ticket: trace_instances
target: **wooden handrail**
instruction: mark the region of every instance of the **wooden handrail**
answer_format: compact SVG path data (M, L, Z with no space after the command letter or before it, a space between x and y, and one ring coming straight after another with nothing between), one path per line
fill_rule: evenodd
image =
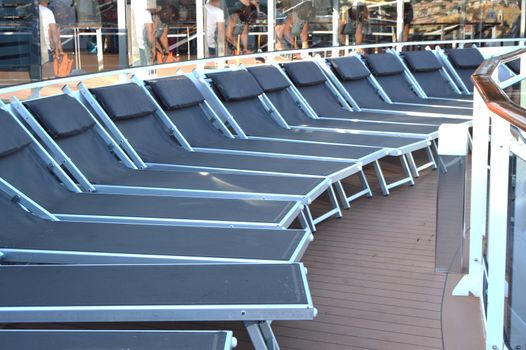
M521 49L497 57L486 60L479 66L471 78L477 90L490 111L526 132L526 110L513 103L509 97L494 81L491 76L501 63L506 63L520 57L520 55L526 53L526 49Z

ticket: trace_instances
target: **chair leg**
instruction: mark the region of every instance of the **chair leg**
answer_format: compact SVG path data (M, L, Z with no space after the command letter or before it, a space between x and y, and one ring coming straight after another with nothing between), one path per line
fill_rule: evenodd
M348 201L346 193L340 180L335 183L336 192L338 195L342 204L345 209L349 209L350 207L349 201Z
M406 155L401 155L403 156L400 156L401 163L407 178L410 185L411 186L413 186L415 184L407 160Z
M389 194L389 190L383 174L383 172L378 161L376 161L373 163L375 171L381 190L384 196L388 196Z
M331 185L327 190L332 209L331 211L336 218L341 218L342 216L342 212L335 193L333 185Z
M360 170L359 174L359 178L363 189L367 193L367 197L371 198L373 195L371 190L367 179L363 170Z
M245 321L244 323L255 350L279 350L279 346L268 321Z
M411 170L414 177L418 178L419 176L419 170L417 166L412 153L410 151L407 155L408 162Z
M309 207L307 206L302 210L301 210L299 216L298 214L298 219L302 228L307 228L311 230L313 233L316 230Z

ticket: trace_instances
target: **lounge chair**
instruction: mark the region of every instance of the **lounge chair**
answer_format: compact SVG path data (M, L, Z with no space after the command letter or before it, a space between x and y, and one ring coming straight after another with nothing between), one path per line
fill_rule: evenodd
M83 193L52 157L45 151L17 119L4 110L0 110L0 176L6 184L22 191L34 202L38 203L40 208L38 216L46 212L49 217L66 221L148 223L193 226L219 226L280 228L287 227L301 214L302 206L300 202L287 202L206 198L196 198L156 196ZM86 125L63 123L57 131L56 137L73 136L85 129Z
M15 330L0 330L0 341L3 350L40 350L44 349L63 350L79 349L132 350L230 350L236 346L237 340L233 336L231 331L173 331L117 330L37 330L17 329Z
M252 138L268 140L274 139L300 143L314 143L324 145L375 147L382 149L387 148L390 155L399 156L407 177L388 186L397 186L405 183L414 184L405 154L409 152L420 149L425 149L429 144L429 140L420 140L413 138L366 135L343 134L327 131L292 129L275 109L263 93L263 91L251 74L244 70L207 73L202 79L205 88L209 89L209 96L213 95L213 88L217 91L215 105L224 104L222 111L224 120L232 120L242 128L244 133ZM386 187L381 187L386 195ZM378 180L382 183L383 178Z
M290 126L316 129L335 130L342 132L348 131L357 134L388 136L401 136L419 138L436 138L438 131L438 127L429 125L416 125L393 123L380 123L357 119L360 115L353 111L347 103L332 86L316 63L309 61L302 61L284 64L285 69L294 82L301 75L302 84L291 87L291 83L276 66L257 66L246 68L258 82L276 109ZM328 120L323 117L334 117L340 120Z
M303 174L323 175L331 180L344 206L348 207L350 201L364 195L371 196L371 192L361 167L363 162L381 157L385 154L380 151L361 148L350 149L337 146L329 146L314 144L297 144L284 141L247 139L238 127L237 131L240 137L235 137L210 107L192 81L184 75L146 82L149 88L143 87L147 94L152 93L161 107L156 114L140 128L120 127L120 123L115 123L119 129L113 131L115 137L126 147L133 148L142 157L154 162L166 162L170 164L148 163L153 167L169 167L179 153L178 149L183 148L172 138L166 137L166 133L171 131L189 145L194 152L185 152L191 154L206 155L210 158L223 159L235 159L236 163L247 157L252 162L259 161L270 165L280 161L280 170L286 168L286 172L299 172ZM363 189L350 195L346 194L341 181L346 178L357 174L362 182ZM181 106L180 101L182 97L181 90L202 102L188 105L188 101ZM110 131L113 123L104 111L99 110L98 115ZM81 87L81 91L89 101L91 95ZM335 158L335 154L346 158ZM127 139L131 145L127 146ZM139 80L133 79L139 84ZM148 137L142 137L146 133Z
M378 82L362 60L357 56L348 56L339 58L331 58L326 60L327 65L320 65L325 71L330 80L342 95L352 106L354 110L366 113L362 118L366 118L370 120L411 123L429 125L438 125L449 122L455 123L464 122L472 117L466 114L464 110L461 111L461 115L455 114L454 109L414 104L410 104L393 102L384 90L379 86Z
M286 177L273 175L259 175L198 172L189 169L173 171L150 169L139 163L139 170L120 148L111 146L118 143L111 138L82 104L69 95L58 95L25 102L23 106L15 101L16 109L56 160L68 169L74 179L87 191L94 193L152 195L195 197L204 198L254 199L267 200L299 201L306 206L310 205L316 198L326 191L334 195L329 178ZM142 123L140 108L148 110L148 100L141 100L127 94L138 105L127 104L132 107L126 112L121 111L118 118L125 124ZM70 122L89 126L80 132L62 137L56 135L61 126L66 124L65 117ZM335 204L330 215L342 215L338 203L334 200ZM34 114L29 113L25 106Z
M16 192L9 195L0 193L0 219L2 226L0 233L0 250L2 261L14 263L22 261L32 263L89 263L93 264L122 263L202 262L293 262L299 260L312 238L310 230L250 229L200 227L180 227L156 225L140 225L97 223L80 223L45 220L28 212L16 201L24 195Z
M95 107L94 95L104 108L97 107L97 114L109 132L121 143L139 167L149 169L139 153L144 153L150 161L158 153L163 154L178 146L176 139L170 137L166 130L176 130L167 117L156 118L155 113L159 109L156 103L147 92L137 85L132 83L111 86L92 90L93 96L89 91L83 90L83 96ZM300 200L308 208L323 192L327 192L331 201L332 207L320 216L314 219L308 210L308 217L314 230L315 224L332 216L341 217L341 211L333 189L331 180L327 178L313 177L293 177L289 176L258 174L258 176L243 174L221 174L212 173L208 175L214 187L220 186L231 191L239 192L242 187L251 188L261 193L261 199ZM132 118L122 117L141 107L147 107L148 111ZM132 99L138 105L125 107L123 103L123 96ZM191 176L190 169L186 169L181 175L185 177ZM153 167L148 173L160 173L158 168ZM188 144L183 135L179 134L182 144ZM203 177L203 174L194 174L194 177ZM185 185L180 180L176 180L177 184Z
M402 52L401 56L405 63L411 74L428 97L461 100L472 102L472 95L462 94L460 89L456 85L450 75L440 62L433 52L428 50L410 51Z
M349 106L342 100L341 96L334 91L319 67L313 62L305 61L285 64L285 69L294 81L301 77L303 84L294 86L278 67L272 66L259 66L247 68L257 81L272 104L288 125L297 128L309 130L334 131L340 133L346 133L397 137L401 136L433 140L438 136L438 127L429 125L414 125L391 123L382 123L357 120L353 119L358 114L351 111ZM429 162L417 168L410 151L407 156L414 175L418 176L419 170L436 165L431 151L428 146ZM339 116L333 120L322 117L334 115Z
M271 320L309 320L315 318L316 311L312 304L307 282L305 269L301 263L281 264L225 264L77 265L0 265L0 323L7 323L138 322L217 321L243 321L256 350L276 349L278 345L270 326Z
M420 88L406 70L402 61L395 55L387 53L365 55L364 59L378 84L377 87L382 90L389 97L390 101L400 104L423 105L427 107L429 111L438 114L448 114L452 116L464 116L471 117L473 112L471 103L468 101L462 101L437 99L426 97L423 92L419 92Z
M455 81L464 93L469 94L473 94L473 84L471 80L471 76L481 63L483 62L484 58L477 48L469 48L453 49L443 50L437 47L436 53Z

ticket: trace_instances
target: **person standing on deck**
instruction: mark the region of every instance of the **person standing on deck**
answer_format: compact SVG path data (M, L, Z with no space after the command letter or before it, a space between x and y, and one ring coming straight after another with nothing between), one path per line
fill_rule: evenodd
M224 11L220 8L221 4L221 0L209 0L205 6L206 16L206 38L208 50L208 56L211 57L220 56L224 55L225 35L225 18Z
M53 64L53 59L58 57L64 53L61 45L59 29L55 19L54 13L48 8L49 0L40 0L39 3L40 38L42 74L42 78L50 78L54 77Z

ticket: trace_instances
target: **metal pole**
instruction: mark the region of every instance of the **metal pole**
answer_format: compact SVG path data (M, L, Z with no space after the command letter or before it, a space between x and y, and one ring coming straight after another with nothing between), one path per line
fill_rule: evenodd
M521 0L521 6L520 25L520 38L524 38L526 35L526 0Z
M128 61L127 38L126 23L126 5L125 0L117 0L117 11L118 45L119 67L127 67L131 64Z
M196 0L196 23L197 45L197 59L201 59L205 57L205 53L204 49L205 45L205 36L204 13L204 0Z
M332 45L336 47L337 46L339 46L339 35L338 31L339 27L339 1L337 0L333 0L332 3Z
M267 50L270 51L274 51L275 49L275 37L276 15L276 1L274 0L268 0L267 5Z
M404 0L397 0L397 12L396 33L396 41L398 42L402 42L403 38L404 17ZM401 46L397 46L397 51L401 51L402 47Z

